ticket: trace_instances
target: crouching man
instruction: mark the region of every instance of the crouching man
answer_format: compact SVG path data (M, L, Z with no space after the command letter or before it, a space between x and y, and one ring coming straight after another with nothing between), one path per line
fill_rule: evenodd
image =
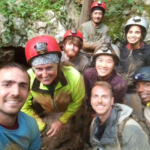
M98 116L93 119L91 126L90 136L90 140L92 147L93 150L130 150L128 149L137 150L146 150L150 149L148 138L146 134L137 122L129 117L132 113L132 108L122 104L114 104L114 100L111 87L108 83L104 82L100 81L102 82L96 82L92 90L91 95L91 104L94 110L96 111L97 115Z
M14 63L8 63L1 66L0 67L0 149L3 150L39 150L41 146L40 134L39 131L38 126L35 120L31 117L20 111L20 110L24 104L29 94L29 85L30 87L29 77L25 69L21 65Z

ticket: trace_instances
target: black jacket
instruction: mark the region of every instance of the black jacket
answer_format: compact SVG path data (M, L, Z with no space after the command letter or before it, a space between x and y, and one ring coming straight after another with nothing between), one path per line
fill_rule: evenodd
M120 49L120 65L116 68L118 73L125 79L128 85L128 90L133 89L132 87L133 85L133 75L136 70L142 67L146 66L150 66L150 46L143 42L141 45L142 45L140 49L136 49L132 51L127 48L127 45L123 45Z

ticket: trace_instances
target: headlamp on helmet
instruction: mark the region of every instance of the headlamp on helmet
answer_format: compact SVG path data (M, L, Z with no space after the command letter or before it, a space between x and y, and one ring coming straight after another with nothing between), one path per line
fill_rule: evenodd
M134 77L135 80L141 80L141 81L146 79L149 78L150 78L150 74L138 73L139 74L135 74Z
M37 43L35 46L35 48L38 54L44 54L48 52L47 48L47 44L43 42L41 43Z
M103 52L106 52L110 49L106 46L102 46L101 49Z
M69 31L73 34L76 34L77 32L77 30L73 29L72 29Z
M98 1L94 1L96 2L92 2L94 3L92 4L90 9L91 11L92 12L93 12L95 8L101 8L104 14L106 10L106 6L104 2Z
M31 59L40 55L46 54L49 53L57 53L60 59L61 57L61 50L59 46L59 45L54 37L47 35L39 35L41 36L37 36L33 38L28 41L25 47L25 53L27 62L29 62L30 64Z
M97 4L100 5L103 3L100 1L98 1Z
M133 76L133 78L134 82L141 81L145 81L143 82L147 81L150 81L150 66L145 66L147 67L142 67L135 71L135 72Z
M69 29L71 30L68 30L65 34L63 38L63 40L64 42L66 38L72 36L77 37L81 39L81 41L83 41L83 37L82 33L78 30L74 29Z
M138 16L135 16L133 19L134 22L140 22L141 20L142 19Z
M148 27L148 23L146 19L146 18L139 16L134 16L132 17L126 22L125 29L125 36L126 36L128 32L130 27L133 26L137 26L135 25L140 26L142 34L142 39L143 41L146 36Z
M93 58L95 58L99 55L106 54L112 55L116 55L115 51L111 45L108 45L104 43L99 47L97 47L94 53Z
M107 36L106 36L103 43L101 45L97 46L95 50L94 51L92 59L91 58L92 63L94 63L97 57L101 55L109 55L113 57L115 62L116 67L119 63L120 59L120 51L118 47L116 45L112 44L111 43L111 38Z

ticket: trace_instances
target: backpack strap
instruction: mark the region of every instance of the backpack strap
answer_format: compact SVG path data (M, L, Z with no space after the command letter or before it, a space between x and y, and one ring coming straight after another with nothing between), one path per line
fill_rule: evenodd
M147 134L149 141L150 144L150 131L146 124L145 119L143 119L139 118L132 114L132 115L123 120L117 127L117 133L119 142L121 147L123 146L122 135L122 133L124 129L126 122L130 119L132 119L136 121L141 127L143 131Z
M123 145L122 137L122 133L124 129L126 123L130 118L131 117L127 117L127 118L123 120L119 125L118 123L117 130L117 134L120 145L121 148Z
M132 119L134 119L137 123L138 121L138 123L141 127L142 129L146 134L149 140L149 145L150 143L150 128L148 126L145 118L138 118L134 115L132 115Z

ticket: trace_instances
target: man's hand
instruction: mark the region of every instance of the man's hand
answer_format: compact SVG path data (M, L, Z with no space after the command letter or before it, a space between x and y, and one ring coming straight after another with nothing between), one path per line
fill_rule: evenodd
M50 130L47 132L47 136L50 137L51 137L58 134L61 129L62 129L63 125L60 121L57 121L53 123L52 122Z

